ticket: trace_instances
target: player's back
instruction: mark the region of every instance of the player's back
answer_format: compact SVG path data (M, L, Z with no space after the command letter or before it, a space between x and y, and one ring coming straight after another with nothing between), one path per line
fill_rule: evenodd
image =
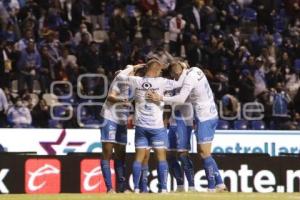
M197 118L201 121L205 121L210 119L215 118L219 115L218 114L215 103L213 93L211 89L208 81L205 75L201 69L194 67L188 71L187 76L185 79L184 84L189 84L192 88L187 100L191 102L194 108L194 111Z
M141 77L135 80L134 88L135 94L135 125L145 128L162 128L164 127L163 120L163 111L164 103L160 102L161 103L157 103L152 101L146 100L145 96L147 92L147 91L152 90L162 95L164 91L165 86L164 85L165 79L160 77L154 78L145 77Z
M118 124L122 124L123 125L127 124L127 120L129 109L121 103L115 103L115 104L106 99L105 103L103 105L101 112L101 116L104 118L114 122ZM120 97L124 99L129 99L130 95L130 89L129 84L123 81L119 81L116 79L114 79L111 84L109 91L109 93L113 91L115 91L118 95Z
M160 95L163 95L164 91L169 91L182 86L182 83L185 77L185 72L179 79L179 81L175 81L167 79L160 77L145 77L129 76L129 73L133 70L132 66L120 72L117 77L118 80L127 81L130 85L133 92L134 90L135 108L135 125L141 127L146 128L159 129L164 128L163 117L163 109L164 103L159 101L159 103L146 99L146 95L148 91L154 91Z

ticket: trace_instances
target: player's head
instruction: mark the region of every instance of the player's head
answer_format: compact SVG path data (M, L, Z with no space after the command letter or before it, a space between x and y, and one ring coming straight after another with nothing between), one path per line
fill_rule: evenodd
M186 63L179 60L176 60L172 62L169 67L171 79L172 78L176 80L178 80L180 76L185 68L189 68L188 67Z
M152 59L148 61L146 65L146 75L150 75L154 77L157 77L161 75L162 70L164 66L164 64L158 59Z
M144 77L146 72L146 68L141 68L139 69L134 72L134 76Z

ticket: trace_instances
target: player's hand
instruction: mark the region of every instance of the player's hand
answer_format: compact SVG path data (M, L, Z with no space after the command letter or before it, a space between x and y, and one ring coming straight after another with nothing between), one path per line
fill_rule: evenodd
M135 70L140 69L146 66L146 64L144 63L140 64L134 65L133 66Z
M132 107L132 103L130 101L127 100L122 102L121 103L124 108L131 108Z
M189 68L188 64L185 62L181 62L181 67L182 65L183 70L185 70Z
M162 97L157 93L151 90L149 90L146 94L146 99L151 100L155 102L158 102L162 100Z

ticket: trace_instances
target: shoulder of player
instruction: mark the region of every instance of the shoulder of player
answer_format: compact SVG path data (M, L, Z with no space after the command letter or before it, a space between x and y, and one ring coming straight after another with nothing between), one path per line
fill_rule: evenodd
M164 82L168 80L170 80L162 77L148 78L144 77L146 78L143 78L143 80L146 80L150 82Z
M187 74L194 73L202 72L203 74L203 72L200 68L196 67L191 67L191 68L187 70Z
M197 82L203 79L205 76L204 72L200 69L196 67L193 67L188 70L184 83L185 82L189 83L193 82Z
M194 77L195 75L198 76L202 74L204 74L202 70L196 67L191 67L193 68L190 68L187 72L186 76L189 77Z

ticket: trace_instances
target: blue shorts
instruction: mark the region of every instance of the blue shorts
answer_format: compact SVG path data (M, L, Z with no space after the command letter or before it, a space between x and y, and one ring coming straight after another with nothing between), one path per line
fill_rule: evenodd
M168 150L175 151L188 151L191 149L190 140L192 131L192 127L191 126L179 125L179 124L176 126L170 126L169 129L168 136L169 146Z
M195 129L195 134L197 139L197 143L200 144L210 143L213 141L216 128L218 123L218 119L216 118L217 119L213 119L201 122L198 120L196 120L197 126L196 131Z
M137 126L136 125L135 132L135 147L138 148L167 148L168 145L167 132L165 128L155 129L148 128L144 128Z
M127 126L125 125L121 125L107 119L104 119L104 125L101 129L101 142L107 142L120 144L125 145L127 144Z

